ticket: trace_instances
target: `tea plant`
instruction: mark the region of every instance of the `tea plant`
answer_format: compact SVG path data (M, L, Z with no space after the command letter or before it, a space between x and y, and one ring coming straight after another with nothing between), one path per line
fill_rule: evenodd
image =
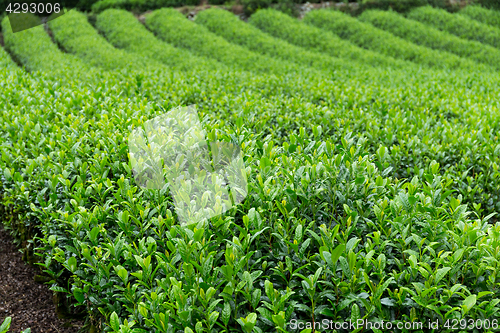
M87 69L87 66L81 61L75 57L70 55L64 55L55 44L51 43L37 41L40 36L47 41L50 39L44 30L43 26L39 26L16 33L12 32L8 17L5 17L2 21L2 31L3 31L5 47L16 60L24 64L27 70L44 69L54 71L64 69L69 67ZM16 43L16 40L23 40L25 43ZM53 61L55 65L47 65L52 63Z
M91 25L89 24L85 15L75 10L72 10L55 20L49 21L49 26L53 33L54 38L66 51L80 55L89 64L93 66L98 66L107 69L127 68L130 69L144 69L151 68L151 70L162 68L162 65L151 59L147 60L124 51L115 49L105 41L103 37L97 34Z
M407 40L413 43L418 44L435 49L453 53L465 58L469 58L475 61L483 63L495 68L500 69L500 52L497 48L474 41L465 40L448 33L431 27L417 21L407 19L403 16L392 12L382 11L366 11L358 17L360 21L368 22L376 27L387 31L399 37Z
M110 9L105 11L97 16L96 26L99 31L101 31L110 43L117 48L121 48L131 52L137 53L159 61L172 68L184 70L195 70L199 71L212 70L228 70L228 68L215 60L195 56L188 51L174 47L170 44L159 41L152 32L148 31L130 12L123 10Z
M294 64L283 61L279 61L261 54L252 52L240 46L229 43L221 37L214 34L204 27L196 24L188 20L179 12L173 9L164 8L157 10L146 16L145 25L161 39L178 47L185 48L198 55L215 59L229 66L237 66L241 69L245 70L278 74L282 74L299 71L299 67Z
M409 42L383 30L379 29L368 23L362 22L339 11L327 10L310 11L304 18L304 22L334 33L341 37L361 47L376 51L389 56L405 60L432 67L447 68L477 69L482 67L470 60L461 58L448 52L434 50Z
M5 73L18 69L15 63L11 58L7 52L2 48L0 48L0 68L2 68L2 72Z
M424 7L416 8L408 13L407 17L411 19L416 20L443 31L446 31L459 37L470 40L477 41L496 47L500 47L500 28L487 25L460 14L453 14L449 13L444 10L426 6Z
M351 43L343 40L331 33L307 25L281 12L271 9L265 9L257 12L250 17L249 23L272 36L278 38L285 40L292 44L336 57L355 60L373 66L389 66L404 67L409 64L384 56L377 53L362 49Z
M467 6L461 10L460 14L467 16L481 23L489 25L496 28L500 28L500 14L499 10L487 9L480 6Z
M215 33L229 41L246 47L253 51L265 54L279 58L285 61L292 61L302 65L316 68L328 72L340 67L351 69L357 65L358 69L366 66L361 63L350 63L344 60L327 56L321 53L308 51L279 39L273 37L246 23L239 19L233 14L227 11L219 9L211 9L200 12L196 17L195 22L208 28L211 32Z

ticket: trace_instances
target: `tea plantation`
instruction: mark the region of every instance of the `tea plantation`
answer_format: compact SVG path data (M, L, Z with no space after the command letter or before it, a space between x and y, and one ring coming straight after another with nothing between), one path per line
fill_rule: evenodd
M59 315L86 318L84 332L197 332L495 332L500 325L500 161L500 14L494 10L471 6L455 14L430 7L415 8L406 15L372 9L357 17L329 10L310 11L302 21L270 8L257 11L247 22L222 9L208 9L190 20L174 9L164 8L147 13L141 20L124 9L106 9L104 1L102 11L92 17L74 9L43 26L13 33L7 17L2 22L3 46L0 50L0 220L22 247L25 260L42 268L42 277L54 292ZM180 225L168 185L160 190L144 189L135 182L127 138L132 130L172 109L195 104L209 141L233 142L241 146L248 182L248 195L242 203L204 223Z

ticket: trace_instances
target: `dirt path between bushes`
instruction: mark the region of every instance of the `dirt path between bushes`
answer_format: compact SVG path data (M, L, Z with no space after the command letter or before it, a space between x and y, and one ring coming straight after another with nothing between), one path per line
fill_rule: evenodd
M22 255L13 244L13 240L0 223L0 325L6 317L12 317L11 330L8 332L19 333L30 327L32 333L76 333L82 323L74 321L66 323L66 321L58 318L56 314L55 307L52 300L52 291L49 290L47 285L36 283L34 280L34 276L39 273L39 269L28 265L22 261Z

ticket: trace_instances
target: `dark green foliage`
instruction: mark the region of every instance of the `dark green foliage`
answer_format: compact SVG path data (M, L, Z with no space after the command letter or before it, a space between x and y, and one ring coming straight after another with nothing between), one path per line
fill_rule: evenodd
M417 45L395 36L390 33L377 28L370 24L362 22L356 19L338 11L326 10L312 11L305 16L304 22L334 33L341 37L361 47L382 53L388 56L414 62L420 64L431 67L448 68L474 69L478 67L477 63L446 52L437 51Z
M271 5L271 8L273 8L288 15L295 17L298 17L300 13L297 3L292 0L282 0L275 4Z
M462 38L476 41L496 47L500 49L500 28L496 28L469 18L465 15L448 13L444 10L427 6L413 10L408 14L408 18L419 21L440 30L448 32Z
M271 5L272 1L273 0L241 0L241 4L243 5L244 11L246 15L250 15L254 13L258 10L260 9L267 8Z
M500 70L500 50L488 45L473 41L465 40L448 33L428 26L417 21L407 19L404 17L393 12L373 10L374 11L366 11L357 18L362 21L370 23L376 27L387 31L397 36L413 43L422 45L427 47L452 53L463 57L467 57L475 61L486 64Z
M377 9L386 10L391 9L398 12L405 12L415 7L424 5L428 4L428 0L361 0L357 2L361 5L361 10ZM436 1L436 5L439 5L445 1Z
M500 10L500 3L496 0L477 0L478 3L484 7L493 9Z
M164 7L171 7L192 6L200 4L198 0L100 0L92 5L92 12L100 12L110 8L130 10L136 12L143 12L149 10L156 9Z

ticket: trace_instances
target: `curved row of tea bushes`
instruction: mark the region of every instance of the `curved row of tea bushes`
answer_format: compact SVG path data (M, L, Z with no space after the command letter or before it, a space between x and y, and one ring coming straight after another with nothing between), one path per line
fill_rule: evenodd
M304 18L304 22L334 33L341 37L357 45L392 57L414 62L420 64L431 67L455 69L463 69L474 70L481 69L482 66L468 59L464 59L450 53L433 50L428 48L411 43L392 34L374 27L373 25L362 22L350 16L339 11L329 10L316 10L308 13Z
M400 68L409 66L408 63L367 50L365 50L339 38L338 36L307 25L281 12L271 9L266 9L258 11L250 17L249 23L272 36L278 38L285 40L292 44L302 47L306 49L324 53L330 56L356 61L371 66L400 67Z
M300 67L295 64L284 61L279 61L270 57L253 52L241 46L230 43L223 38L211 32L205 27L198 25L184 17L181 13L174 9L163 8L146 15L145 22L146 26L152 31L161 39L177 47L188 49L193 53L200 56L213 58L231 67L238 68L243 70L282 75L295 72L300 72Z
M277 58L287 61L292 61L302 65L326 71L333 71L338 68L343 68L353 70L356 65L359 71L365 65L361 63L349 62L343 59L335 58L316 52L312 52L271 36L265 33L253 26L246 23L230 12L222 9L215 8L202 11L195 17L195 22L204 26L212 32L224 38L230 42L244 46L253 51Z
M55 20L49 21L49 26L53 34L55 41L66 51L76 55L80 58L87 64L107 69L134 69L139 70L152 69L165 69L166 67L152 59L144 58L115 48L111 45L101 36L96 31L88 21L86 15L76 10L71 10Z
M387 31L397 36L413 43L422 45L434 49L450 52L458 55L462 57L467 57L478 62L484 63L496 69L500 69L500 49L478 42L462 39L456 36L439 30L414 20L407 19L401 15L393 12L376 10L370 10L362 13L357 19L371 24L376 27Z
M60 70L68 68L80 69L84 70L87 66L77 58L71 55L67 55L60 51L56 45L51 42L49 37L42 26L37 26L33 28L15 33L13 33L8 16L2 20L2 29L4 40L6 50L19 62L25 64L28 71L43 69L56 70ZM20 39L24 42L19 43Z
M152 32L148 31L137 19L133 14L124 10L114 9L110 9L103 12L97 16L96 27L106 38L115 47L131 52L140 54L144 56L161 62L174 69L187 70L216 70L227 69L227 67L213 59L200 57L196 56L184 49L177 48L167 43L159 41Z
M439 9L427 6L414 9L407 14L408 18L419 21L423 23L443 31L446 31L459 37L491 45L500 49L500 27L496 28L480 22L460 14L452 14L443 9Z
M469 5L462 9L459 13L475 20L481 23L489 25L496 28L500 28L500 11L491 9L484 8L480 6Z
M20 69L15 62L9 53L2 47L0 47L0 71L1 73L6 74L20 70Z

